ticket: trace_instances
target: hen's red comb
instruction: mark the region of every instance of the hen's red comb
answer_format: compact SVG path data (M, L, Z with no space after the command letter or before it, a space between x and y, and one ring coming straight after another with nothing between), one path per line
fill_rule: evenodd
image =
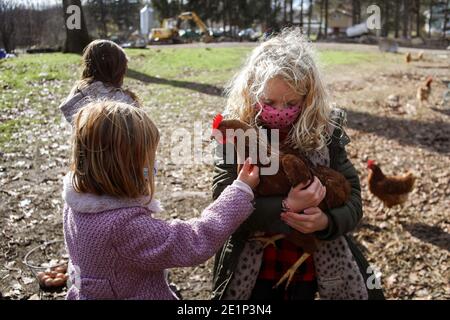
M370 160L370 158L367 162L367 167L370 168L375 164L375 161L374 160Z
M214 117L213 122L213 126L212 128L214 129L218 129L221 122L222 122L223 118L224 117L220 114L218 114Z

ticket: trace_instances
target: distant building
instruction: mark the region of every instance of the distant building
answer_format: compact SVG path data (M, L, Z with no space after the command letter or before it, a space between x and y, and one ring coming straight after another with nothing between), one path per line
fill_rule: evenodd
M335 10L330 10L328 17L328 26L332 31L332 33L337 35L343 33L345 33L347 28L351 26L352 26L352 15L348 11L341 9L333 9Z

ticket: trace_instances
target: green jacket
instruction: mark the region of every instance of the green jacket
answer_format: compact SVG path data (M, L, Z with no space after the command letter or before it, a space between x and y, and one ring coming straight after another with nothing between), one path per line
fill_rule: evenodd
M371 275L366 272L368 263L352 239L345 234L353 231L363 216L360 181L356 170L348 158L344 146L349 143L350 139L342 128L345 118L345 113L340 112L336 120L338 124L334 130L329 148L330 160L330 167L342 173L351 184L351 195L349 200L344 206L332 209L326 212L329 219L329 224L327 229L316 233L317 238L323 240L332 240L344 235L365 281ZM288 234L293 230L279 218L282 211L282 196L274 196L272 197L259 197L255 199L255 210L250 216L228 240L216 255L213 272L213 299L221 299L232 277L242 250L249 235L257 231ZM236 164L225 164L225 154L218 154L218 148L216 148L213 184L213 199L217 198L225 188L237 178ZM368 290L369 299L384 299L381 289Z

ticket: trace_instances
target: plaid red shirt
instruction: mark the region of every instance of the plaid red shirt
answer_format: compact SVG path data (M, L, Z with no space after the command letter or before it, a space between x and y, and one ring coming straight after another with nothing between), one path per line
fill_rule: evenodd
M267 280L278 282L288 269L301 257L304 252L302 248L296 246L286 239L281 239L275 242L277 247L269 244L264 250L263 259L259 274L258 279ZM313 281L316 279L313 258L311 254L300 266L291 281L293 283L304 281ZM288 135L288 131L280 131L280 141L283 141Z
M263 259L258 279L269 280L277 282L294 263L301 257L304 252L302 248L297 246L285 239L281 239L275 242L277 246L276 248L272 245L267 246L264 250ZM300 266L297 270L293 278L291 283L303 281L311 281L315 280L315 269L312 254Z

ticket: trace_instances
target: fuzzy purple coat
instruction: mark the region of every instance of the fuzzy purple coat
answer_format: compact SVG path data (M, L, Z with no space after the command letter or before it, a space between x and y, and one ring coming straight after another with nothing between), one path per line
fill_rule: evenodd
M70 174L65 177L63 196L65 201L64 214L64 235L66 247L69 254L69 272L72 285L67 293L67 299L176 299L167 282L165 268L184 267L200 264L215 254L225 241L250 214L253 210L253 194L250 188L239 180L228 187L217 200L206 208L200 217L185 221L177 220L165 221L152 217L152 213L159 211L159 204L154 199L147 206L148 198L130 199L123 199L76 192L72 187Z

